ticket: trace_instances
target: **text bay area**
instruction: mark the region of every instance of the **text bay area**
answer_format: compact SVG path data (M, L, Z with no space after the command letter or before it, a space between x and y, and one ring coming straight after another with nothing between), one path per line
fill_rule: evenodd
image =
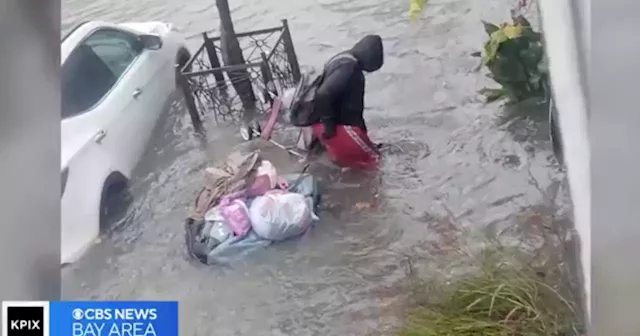
M72 326L72 336L157 336L152 323L148 322L89 322L88 323L74 322Z

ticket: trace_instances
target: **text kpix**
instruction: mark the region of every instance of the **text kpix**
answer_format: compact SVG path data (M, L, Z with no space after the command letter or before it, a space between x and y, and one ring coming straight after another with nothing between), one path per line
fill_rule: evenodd
M45 320L47 303L41 302L5 302L2 303L3 309L3 336L47 336L46 318Z
M41 330L41 320L11 320L10 323L10 330Z

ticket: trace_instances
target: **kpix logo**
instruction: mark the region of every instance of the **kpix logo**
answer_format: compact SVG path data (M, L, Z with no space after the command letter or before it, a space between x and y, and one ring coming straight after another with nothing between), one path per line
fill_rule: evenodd
M45 317L48 313L48 303L44 302L3 302L3 336L48 336L45 332Z

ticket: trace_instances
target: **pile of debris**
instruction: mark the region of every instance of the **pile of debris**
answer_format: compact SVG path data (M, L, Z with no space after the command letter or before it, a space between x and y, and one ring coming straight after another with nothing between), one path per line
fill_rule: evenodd
M321 197L317 179L306 172L306 167L299 173L280 176L272 163L262 158L257 150L247 154L233 153L227 157L226 161L215 167L210 167L205 170L205 185L199 193L195 201L195 205L185 223L187 249L190 255L205 264L230 263L233 259L270 244L299 236L306 232L318 218L316 214Z

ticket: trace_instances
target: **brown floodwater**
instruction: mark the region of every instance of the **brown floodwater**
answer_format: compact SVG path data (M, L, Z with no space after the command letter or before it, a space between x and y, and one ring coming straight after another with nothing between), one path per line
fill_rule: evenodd
M401 287L409 275L451 271L457 260L448 257L450 251L473 251L486 240L470 236L499 237L503 242L532 249L545 243L541 237L556 225L565 225L569 205L563 174L552 156L546 123L524 114L541 114L544 121L544 106L519 107L512 118L501 119L502 108L495 104L486 105L476 91L493 83L476 69L478 60L470 55L480 48L485 37L480 20L497 21L507 18L512 0L431 0L419 22L411 26L407 19L408 1L364 0L271 0L256 2L233 0L232 8L237 31L276 26L282 18L288 18L300 64L318 66L334 53L347 48L365 34L381 34L385 47L385 65L380 71L367 76L366 116L373 140L389 144L378 174L343 173L318 162L311 168L323 179L327 193L319 224L303 239L270 246L228 267L207 267L188 260L185 252L182 223L203 179L202 168L224 156L241 141L236 127L220 126L208 120L206 141L194 136L181 100L171 101L132 183L133 200L125 215L83 259L63 271L63 295L65 299L144 299L180 301L182 335L364 335L394 320L392 310L402 297ZM116 21L160 20L176 23L186 37L218 26L215 0L143 0L64 0L63 5L64 29L87 18ZM267 156L281 171L296 170L297 162L282 150L263 145Z

